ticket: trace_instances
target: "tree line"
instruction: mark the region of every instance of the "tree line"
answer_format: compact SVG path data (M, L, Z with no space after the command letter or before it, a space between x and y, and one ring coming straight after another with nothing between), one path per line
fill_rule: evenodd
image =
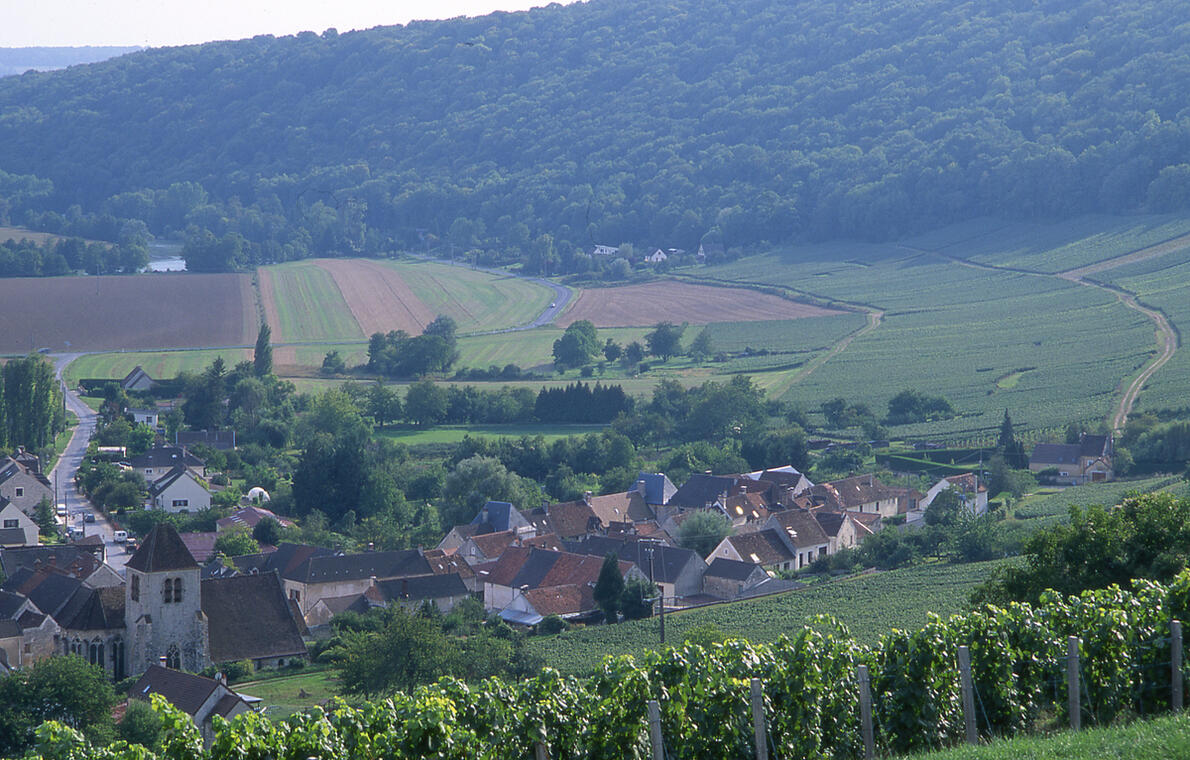
M62 394L53 366L42 356L32 355L7 361L0 370L0 448L12 449L21 446L40 454L52 443L55 434L65 429L66 420Z
M1190 124L1184 80L1190 61L1176 0L1136 0L1107 4L997 2L983 5L973 23L969 4L948 0L925 6L906 0L873 5L771 0L682 0L671 6L612 1L339 34L333 31L148 50L94 65L0 79L0 220L52 231L77 218L136 220L155 234L184 240L193 270L220 270L317 255L372 255L403 248L438 251L555 274L601 267L589 253L593 243L721 252L786 241L851 237L883 239L987 214L1035 221L1089 213L1182 211L1190 206Z

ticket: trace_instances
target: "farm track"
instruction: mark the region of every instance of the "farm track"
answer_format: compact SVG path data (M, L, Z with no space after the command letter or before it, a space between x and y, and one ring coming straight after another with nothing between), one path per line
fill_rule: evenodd
M1061 279L1081 286L1099 289L1111 294L1125 307L1141 314L1154 323L1158 354L1147 362L1127 386L1121 381L1122 392L1110 420L1111 429L1119 433L1123 430L1139 395L1150 378L1173 358L1179 345L1178 332L1163 313L1141 303L1135 294L1122 288L1105 284L1089 278L1089 276L1178 251L1190 248L1190 234L1089 265L1052 274L1019 268L983 264L940 252L902 246L907 250L934 255L960 265L978 269Z

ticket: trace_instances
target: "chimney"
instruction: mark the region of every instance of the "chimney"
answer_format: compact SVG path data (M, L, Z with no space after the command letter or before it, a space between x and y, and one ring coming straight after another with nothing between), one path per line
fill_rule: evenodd
M368 542L367 547L367 551L370 552L374 551L374 543L372 542Z
M584 491L583 498L584 503L588 505L590 504L592 497L592 491Z
M646 481L642 479L637 481L636 485L636 489L640 494L643 497L647 494L647 486Z
M163 668L167 668L167 657L163 656L158 657L159 665Z
M217 672L215 678L215 680L219 683L225 686L227 685L227 680L226 675L222 672Z

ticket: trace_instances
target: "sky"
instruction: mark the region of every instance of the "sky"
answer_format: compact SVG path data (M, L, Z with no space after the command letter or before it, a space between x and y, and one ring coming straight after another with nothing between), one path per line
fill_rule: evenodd
M383 25L402 24L414 19L445 19L462 15L475 16L498 10L514 11L547 4L550 0L0 0L0 47L113 45L157 47L250 37L261 34L285 35L308 30L320 33L331 26L341 32Z

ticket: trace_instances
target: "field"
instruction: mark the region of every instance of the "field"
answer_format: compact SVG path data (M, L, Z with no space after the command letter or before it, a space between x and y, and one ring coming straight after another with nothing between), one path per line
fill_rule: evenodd
M0 353L24 353L44 347L60 352L144 350L178 347L216 347L252 344L257 330L251 279L247 275L221 274L158 274L123 276L0 279Z
M712 624L725 634L759 642L773 640L806 624L812 615L828 613L839 619L860 642L871 643L892 628L914 629L924 624L929 611L945 616L964 610L970 591L1006 560L965 565L925 565L838 581L769 597L713 606L666 615L667 642L680 642L685 632L695 626ZM639 654L658 645L658 620L653 618L610 626L592 626L548 637L530 638L530 649L543 657L546 664L565 673L586 674L597 669L605 656L613 654Z
M316 261L302 261L257 269L257 275L264 312L272 331L272 338L275 343L306 341L364 340L365 337L331 274ZM277 363L287 363L288 357L275 356Z
M140 365L153 378L174 378L181 372L200 372L220 355L229 368L239 362L252 359L251 349L225 349L216 350L171 351L163 352L133 352L85 355L73 361L63 373L65 381L73 387L80 378L102 378L123 379L135 366Z
M696 324L774 320L830 315L838 312L807 303L795 302L776 296L735 288L720 288L667 280L613 288L592 288L582 290L576 299L556 322L562 328L578 320L589 320L597 327L651 326L663 321Z
M378 433L381 436L408 445L437 444L455 444L463 440L465 436L478 437L502 437L541 436L548 441L600 431L606 427L601 425L558 424L556 425L445 425L426 430L406 428L389 428Z
M337 683L333 671L324 669L309 669L292 674L255 681L234 684L234 689L247 695L262 698L265 715L275 720L302 709L310 707L338 693Z
M0 243L9 242L18 242L24 239L37 244L42 245L49 241L60 239L60 236L50 233L40 232L14 227L8 227L0 226Z

